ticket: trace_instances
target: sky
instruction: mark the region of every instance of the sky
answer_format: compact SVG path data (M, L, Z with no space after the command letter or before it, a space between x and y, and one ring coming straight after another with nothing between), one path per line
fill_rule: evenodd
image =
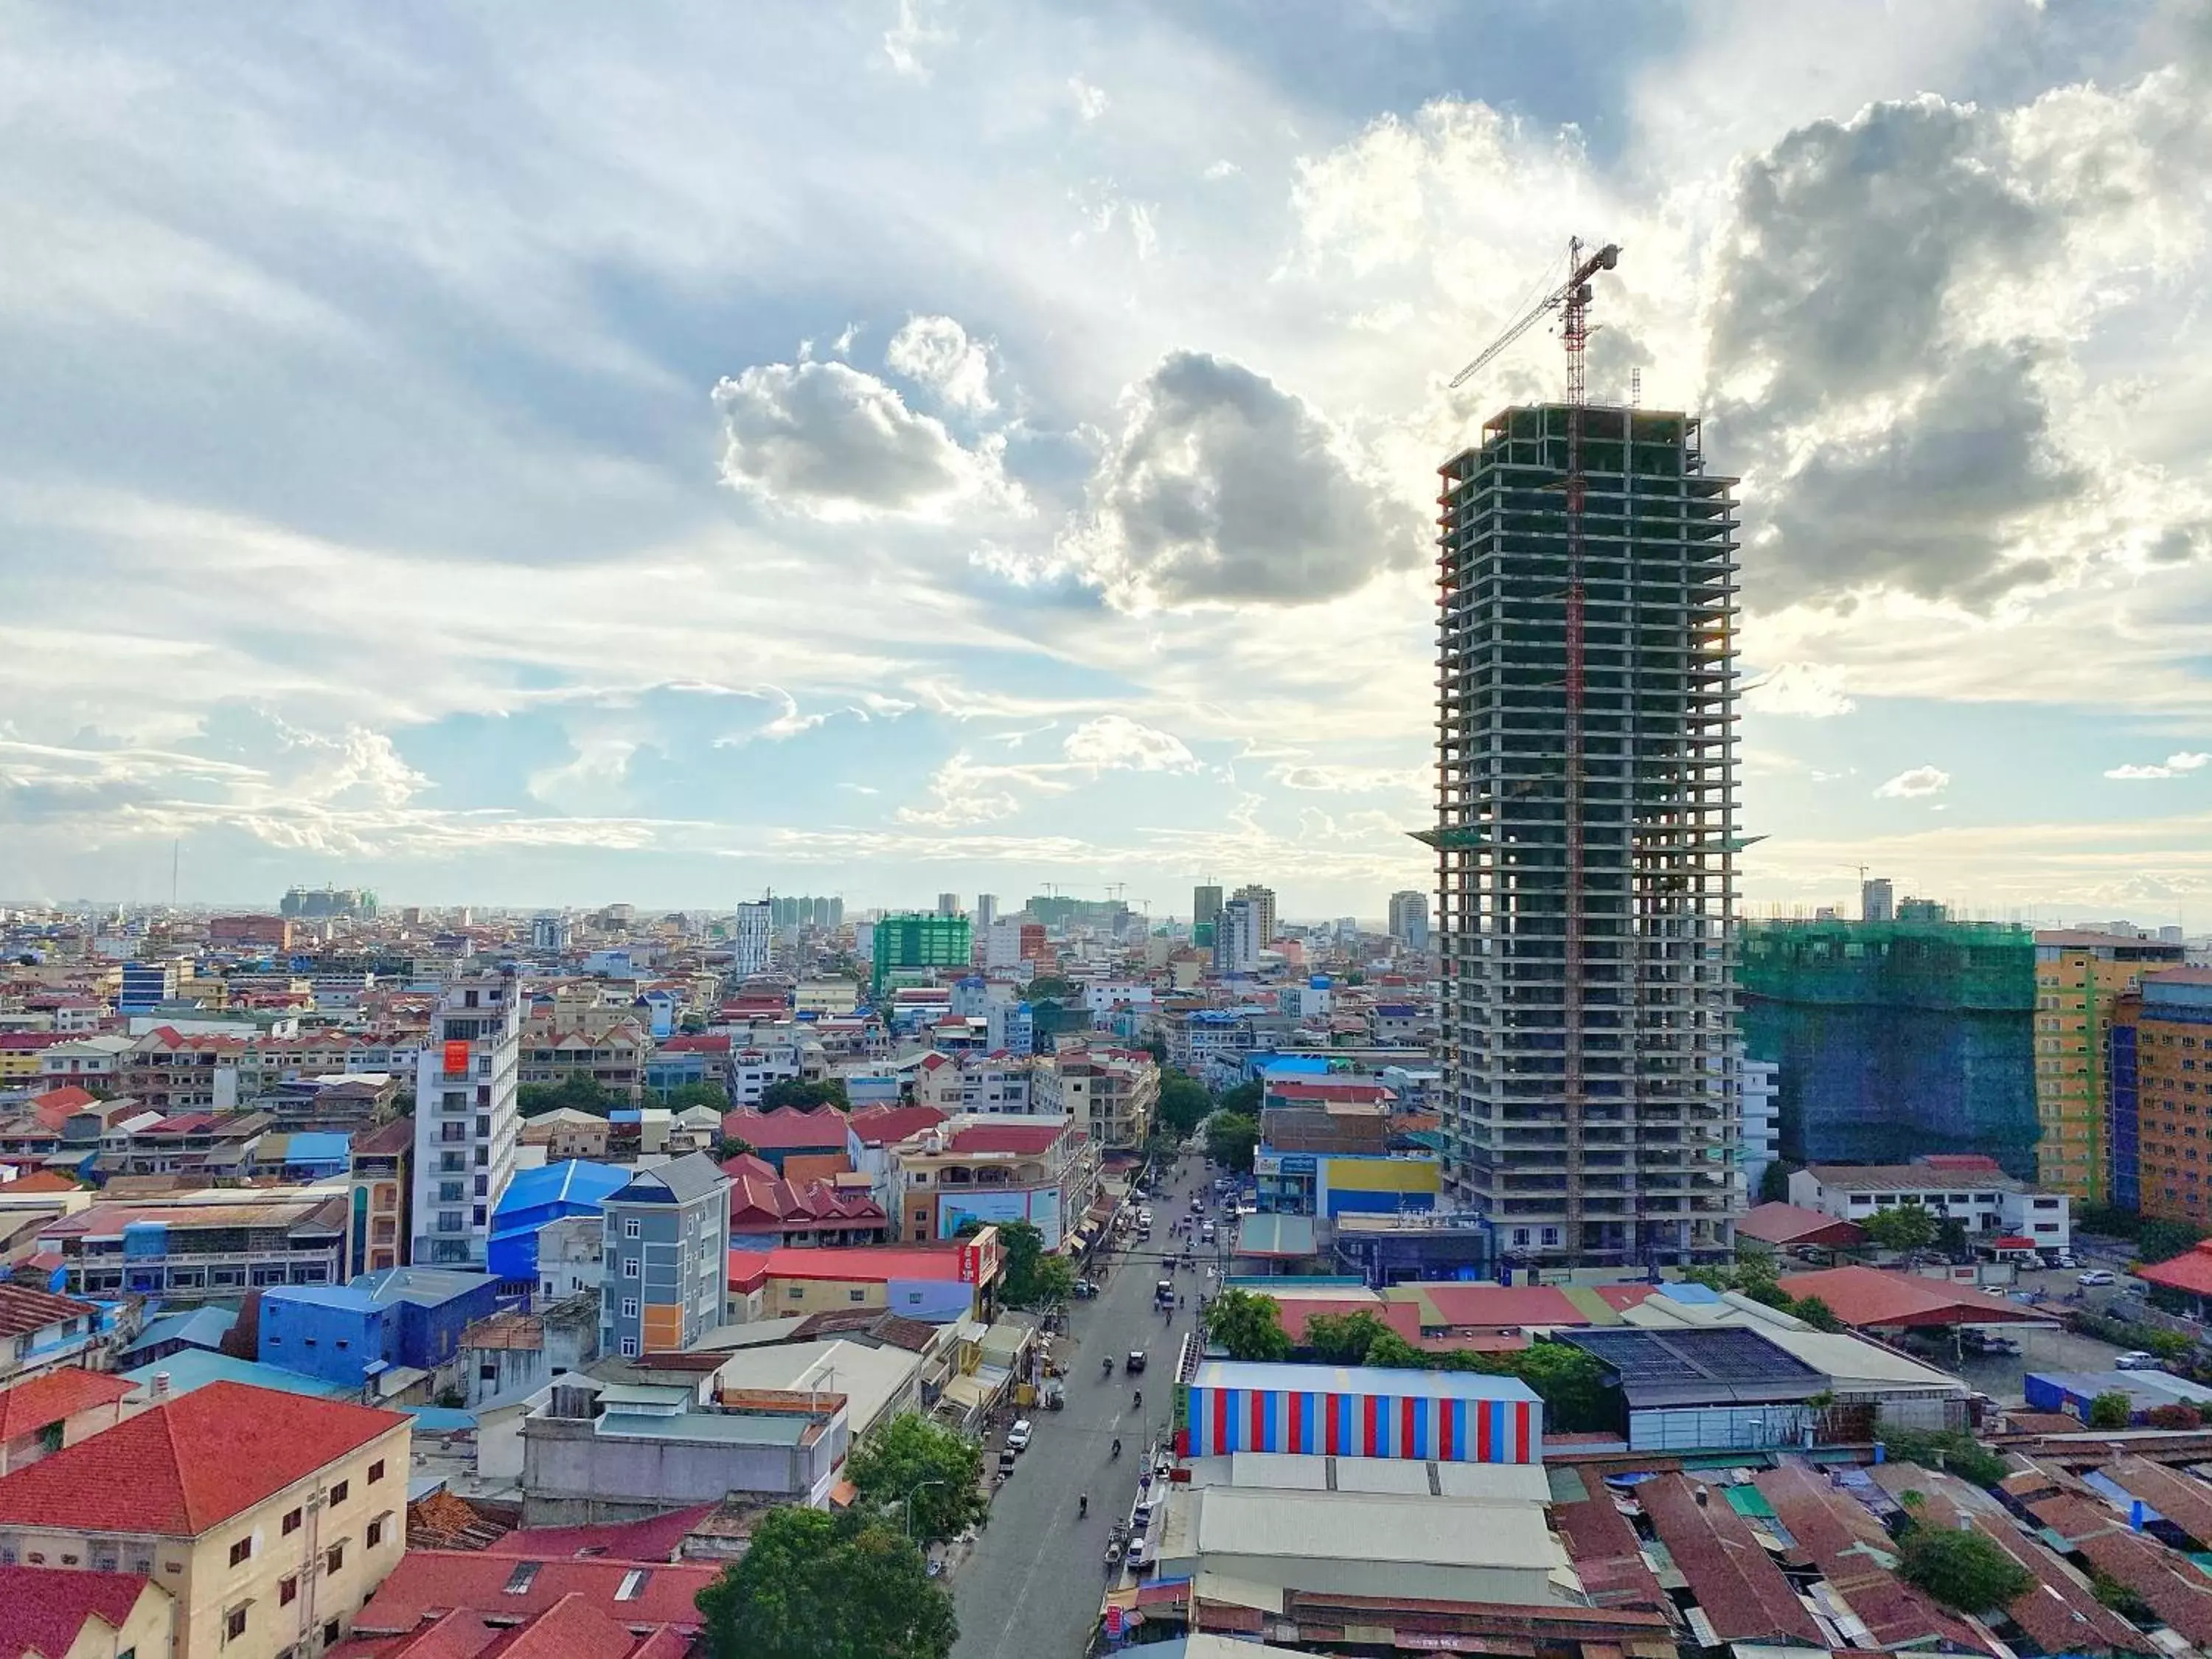
M846 3L41 4L15 0L0 24L0 901L168 898L268 904L292 884L369 884L394 904L727 906L773 888L880 906L1056 888L1187 917L1194 882L1268 883L1287 917L1380 916L1390 890L1432 884L1414 830L1431 821L1434 469L1508 402L1559 395L1559 348L1540 328L1457 391L1449 380L1560 271L1571 234L1623 246L1595 297L1592 395L1700 412L1709 469L1742 477L1743 889L1755 913L1849 901L1862 865L1973 914L2212 924L2212 22L2203 0L1740 0L1594 7L1559 0L847 0Z

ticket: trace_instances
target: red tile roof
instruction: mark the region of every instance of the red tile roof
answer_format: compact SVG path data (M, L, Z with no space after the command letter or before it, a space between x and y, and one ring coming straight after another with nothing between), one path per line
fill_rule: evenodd
M1778 1246L1806 1244L1835 1247L1856 1244L1865 1241L1865 1231L1856 1224L1818 1212L1781 1202L1769 1202L1754 1206L1737 1220L1737 1233L1760 1242Z
M70 1320L95 1316L99 1311L93 1304L0 1281L0 1337L29 1334Z
M927 1129L938 1127L946 1121L948 1114L931 1105L867 1107L852 1115L850 1126L864 1146L892 1146Z
M675 1035L659 1042L656 1048L659 1053L681 1053L692 1052L727 1054L732 1047L732 1038L727 1033L698 1033Z
M991 1154L1038 1155L1049 1150L1068 1130L1066 1123L1036 1125L1010 1123L977 1123L961 1127L950 1140L947 1150L962 1154Z
M1591 1287L1601 1300L1617 1312L1626 1311L1638 1305L1653 1295L1658 1287L1649 1284L1628 1284L1602 1285Z
M1421 1299L1435 1308L1445 1328L1486 1329L1537 1327L1583 1327L1594 1322L1560 1290L1555 1287L1517 1286L1456 1283L1422 1283L1416 1287Z
M1373 1316L1410 1343L1420 1340L1419 1310L1408 1302L1371 1302L1355 1297L1299 1297L1276 1299L1280 1323L1294 1343L1302 1341L1308 1321L1316 1316L1341 1317L1364 1313Z
M0 1445L89 1408L115 1403L133 1391L132 1385L114 1376L74 1368L52 1371L0 1392Z
M543 1562L518 1592L507 1588L520 1580L525 1562L513 1557L469 1552L409 1550L354 1620L357 1635L399 1634L460 1607L518 1618L545 1612L570 1594L581 1595L593 1607L630 1625L671 1624L696 1631L703 1622L694 1604L696 1594L720 1574L719 1564L686 1564L653 1567L633 1598L617 1603L615 1595L629 1574L640 1570L632 1564L603 1560Z
M1895 1541L1869 1509L1833 1486L1825 1476L1799 1464L1759 1473L1754 1481L1795 1541L1793 1559L1815 1565L1873 1633L1879 1647L1895 1650L1923 1646L1954 1651L1971 1651L1983 1646L1974 1632L1885 1568L1875 1554L1893 1550Z
M846 1144L846 1114L828 1105L810 1110L787 1107L764 1113L740 1108L724 1115L723 1132L726 1137L740 1138L754 1147L775 1151L811 1150L842 1150Z
M1818 1297L1847 1325L1862 1328L1935 1327L2028 1321L2049 1317L1997 1297L1947 1281L1855 1266L1782 1277L1778 1285L1795 1298Z
M52 1129L60 1129L69 1116L97 1103L97 1097L81 1087L69 1085L61 1088L48 1090L34 1097L32 1101L32 1109L41 1123Z
M882 1208L866 1191L841 1192L830 1180L818 1178L799 1184L780 1176L763 1160L742 1154L722 1166L732 1177L730 1221L732 1232L757 1232L770 1230L882 1228L889 1220ZM739 1163L753 1167L738 1169Z
M590 1596L572 1591L526 1624L505 1632L483 1652L484 1659L627 1659L638 1640L626 1626L594 1605Z
M762 1273L774 1278L830 1281L884 1282L900 1279L953 1280L959 1277L960 1251L957 1245L782 1247L766 1252L730 1251L730 1282L735 1286L742 1278Z
M94 1531L196 1537L410 1419L403 1414L225 1382L217 1382L153 1408L0 1480L0 1522L67 1527ZM407 1474L404 1463L390 1473L398 1492Z
M146 1577L129 1574L19 1565L0 1565L0 1655L39 1655L40 1659L59 1659L70 1653L89 1620L98 1618L112 1631L124 1626L149 1585Z
M483 1553L544 1560L578 1558L653 1564L671 1562L686 1535L716 1509L715 1504L704 1504L640 1521L598 1526L522 1528L509 1532L485 1547Z
M56 1171L41 1170L0 1186L0 1191L11 1195L25 1195L77 1190L81 1183Z
M70 1039L68 1034L52 1031L0 1031L0 1052L34 1052Z
M2172 1259L2142 1267L2137 1275L2148 1282L2196 1295L2212 1295L2212 1239L2198 1243L2195 1249Z

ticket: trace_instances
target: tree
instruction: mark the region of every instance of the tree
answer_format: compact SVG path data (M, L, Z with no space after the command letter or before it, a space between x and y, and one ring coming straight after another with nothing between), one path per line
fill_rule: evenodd
M696 1106L706 1106L716 1110L726 1112L732 1105L726 1090L719 1085L695 1081L679 1085L668 1092L664 1103L672 1110L680 1111Z
M606 1089L584 1072L570 1072L556 1084L522 1085L517 1091L517 1109L526 1117L564 1109L579 1110L604 1117L618 1106L629 1104L628 1098Z
M913 1535L926 1541L945 1541L987 1514L989 1505L981 1489L984 1453L979 1443L911 1412L901 1413L882 1429L864 1439L848 1462L846 1474L864 1498L883 1510L886 1524L906 1525L910 1496Z
M1882 1249L1902 1252L1923 1249L1933 1244L1940 1233L1936 1216L1920 1204L1903 1204L1877 1209L1863 1224L1870 1240Z
M1239 1084L1224 1091L1216 1103L1218 1109L1224 1113L1256 1117L1262 1107L1263 1091L1261 1084L1255 1081Z
M1397 1333L1385 1327L1374 1335L1364 1353L1362 1363L1370 1366L1387 1369L1437 1370L1437 1357L1415 1346Z
M2185 1223L2163 1219L2144 1220L2136 1235L2136 1255L2145 1264L2156 1264L2188 1253L2203 1236L2201 1230Z
M1840 1333L1847 1329L1843 1321L1823 1299L1815 1295L1790 1301L1786 1310L1817 1330L1831 1333Z
M2091 1400L2087 1421L2089 1428L2100 1430L2124 1430L2129 1427L2132 1415L2132 1401L2127 1394L2117 1390L2100 1394Z
M1033 1005L1040 1000L1053 1000L1064 1002L1074 999L1078 994L1074 986L1070 981L1056 975L1038 975L1030 981L1026 991L1027 998Z
M1389 1328L1372 1313L1358 1312L1346 1316L1314 1315L1306 1319L1303 1346L1318 1363L1353 1366L1371 1364L1369 1357L1379 1338L1390 1334Z
M1279 1305L1271 1297L1233 1288L1225 1288L1215 1297L1206 1316L1209 1337L1223 1345L1235 1359L1245 1361L1283 1361L1291 1354L1291 1343L1281 1327Z
M1791 1166L1778 1159L1768 1163L1762 1172L1759 1196L1761 1202L1786 1202L1788 1198L1788 1181L1792 1170Z
M1891 1462L1914 1463L1953 1474L1977 1486L1992 1488L2009 1473L2004 1460L1960 1431L1883 1430L1879 1439Z
M809 1111L825 1104L846 1110L850 1106L846 1085L842 1077L812 1080L785 1078L769 1084L763 1092L760 1109L764 1111L790 1107Z
M754 1146L739 1136L717 1135L714 1139L709 1149L709 1156L718 1163L723 1163L738 1157L755 1151Z
M1157 1065L1164 1069L1169 1064L1169 1047L1164 1036L1155 1031L1142 1046L1152 1056Z
M1963 1613L1978 1613L2004 1607L2034 1588L2035 1578L2010 1555L1980 1532L1917 1525L1902 1539L1899 1574L1945 1606Z
M1590 1355L1567 1344L1539 1340L1524 1351L1480 1357L1489 1362L1484 1368L1516 1376L1530 1387L1544 1401L1546 1427L1559 1432L1591 1432L1619 1428L1620 1418L1616 1392L1607 1385L1604 1367Z
M1202 1085L1181 1072L1169 1072L1163 1076L1158 1103L1158 1115L1161 1124L1179 1140L1187 1138L1213 1109L1212 1098Z
M1253 1167L1261 1127L1257 1118L1226 1112L1215 1114L1207 1127L1207 1148L1209 1158L1233 1170L1248 1173Z
M1009 1307L1037 1307L1064 1301L1073 1293L1075 1277L1073 1267L1066 1258L1047 1253L1041 1231L1031 1223L1019 1220L994 1224L998 1229L1001 1255L1000 1299ZM986 1224L973 1220L961 1227L958 1237L966 1237L979 1232Z
M874 1510L856 1509L841 1518L808 1507L786 1506L772 1510L755 1525L747 1554L700 1592L696 1599L712 1659L948 1659L958 1632L951 1596L928 1576L921 1550Z

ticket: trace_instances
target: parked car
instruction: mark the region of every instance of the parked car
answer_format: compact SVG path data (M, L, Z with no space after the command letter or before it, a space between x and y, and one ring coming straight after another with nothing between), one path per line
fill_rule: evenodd
M2102 1269L2091 1269L2079 1273L2076 1279L2077 1284L2083 1286L2106 1286L2117 1284L2117 1276L2110 1271Z
M1008 1449L1017 1453L1025 1450L1031 1438L1032 1425L1030 1419L1022 1419L1017 1420L1007 1434L1006 1444Z
M2160 1362L2154 1354L2142 1351L2129 1351L2118 1355L2112 1362L2113 1369L2121 1370L2154 1370L2160 1367Z

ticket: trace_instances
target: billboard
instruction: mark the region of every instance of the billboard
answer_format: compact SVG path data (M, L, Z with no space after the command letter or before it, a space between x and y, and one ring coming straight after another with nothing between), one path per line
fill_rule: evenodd
M1002 1254L996 1228L986 1227L982 1231L961 1244L958 1277L963 1284L987 1287L997 1279L1000 1272Z
M1046 1250L1058 1249L1062 1237L1058 1188L939 1192L938 1236L941 1240L954 1237L970 1222L990 1225L1024 1220L1039 1228Z
M442 1066L444 1075L450 1077L466 1075L470 1070L471 1044L465 1041L447 1041L443 1043Z

